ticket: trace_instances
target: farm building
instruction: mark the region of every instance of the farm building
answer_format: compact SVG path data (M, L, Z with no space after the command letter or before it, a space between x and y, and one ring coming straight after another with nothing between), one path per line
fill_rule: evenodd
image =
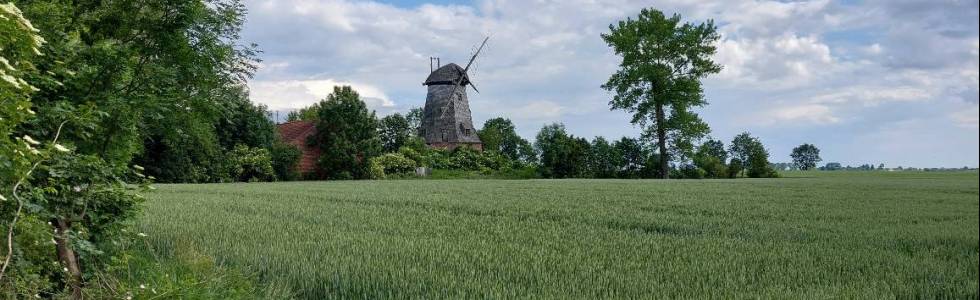
M277 125L278 132L283 142L297 147L302 153L296 168L298 173L305 174L315 171L316 162L320 155L320 151L318 147L307 144L308 138L316 132L315 122L311 121L291 121L293 122L282 123Z

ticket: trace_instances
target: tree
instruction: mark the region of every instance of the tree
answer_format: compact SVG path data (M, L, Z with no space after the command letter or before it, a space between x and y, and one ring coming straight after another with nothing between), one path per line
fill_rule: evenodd
M583 177L586 173L586 168L589 150L590 145L587 140L568 135L563 124L555 123L543 127L536 136L535 146L540 154L541 162L539 169L544 177L555 178L562 178Z
M759 142L747 132L744 132L735 136L729 146L728 151L733 161L738 161L741 165L739 169L743 170L747 169L752 148L754 144Z
M714 44L720 37L712 20L696 25L689 23L680 24L681 18L677 13L668 19L662 12L652 9L643 9L635 20L630 18L609 26L610 32L602 35L603 40L622 58L620 69L601 87L617 93L610 102L612 109L621 109L634 114L630 122L645 127L644 131L655 141L660 156L659 163L662 178L668 178L670 156L668 148L675 152L689 150L690 142L708 134L709 127L690 109L706 105L700 80L711 74L719 72L722 67L710 60L716 51Z
M747 176L755 178L762 177L776 177L778 174L772 168L768 160L769 153L761 142L757 138L753 137L747 132L743 132L735 137L729 147L729 152L732 158L733 163L736 161L742 163L739 169L743 169ZM733 167L730 164L729 168Z
M319 103L319 111L316 125L317 131L311 138L310 143L320 148L321 154L318 164L317 176L329 179L365 179L370 178L369 160L379 154L381 150L381 144L377 130L377 120L373 111L369 111L357 93L349 86L334 87L334 91Z
M842 169L842 165L840 163L836 162L828 162L830 163L826 163L824 167L821 168L821 170L832 171L840 170Z
M496 152L504 156L513 161L523 163L532 163L535 159L533 149L530 143L517 134L514 124L509 119L497 117L486 121L483 126L477 133L483 143L483 150Z
M306 107L301 108L298 110L292 111L287 114L287 122L298 121L314 121L318 119L319 115L319 110L322 104L318 102Z
M728 173L726 164L727 158L727 153L722 142L717 140L711 140L709 139L698 147L693 159L694 165L704 171L704 176L710 178L720 178L728 176Z
M769 154L761 142L755 141L757 142L752 144L749 151L747 176L753 178L763 178L778 177L778 173L772 168L768 160Z
M94 3L41 0L23 2L23 17L18 9L11 17L6 14L15 11L12 4L3 4L0 23L0 54L19 71L11 76L20 84L32 83L31 103L20 110L37 111L32 119L13 119L23 122L12 128L4 128L0 135L53 141L41 152L43 159L34 163L35 172L19 177L23 194L31 197L17 197L19 203L32 207L24 220L55 233L55 251L42 255L29 251L36 248L25 244L14 245L16 255L4 255L17 260L18 270L30 273L18 278L35 281L43 294L51 294L53 298L80 298L84 281L105 273L106 265L95 262L108 261L117 242L122 241L122 230L138 210L139 196L132 190L147 177L140 167L129 165L148 145L162 149L186 141L187 149L203 148L207 159L222 157L214 126L230 100L243 98L245 82L255 69L254 45L238 45L245 8L235 0L198 1L188 0L146 2L116 1ZM40 34L29 48L8 48L8 20L22 21L32 19L34 24L22 22L18 26ZM29 64L8 52L26 49L38 56ZM34 267L49 264L58 260L67 270ZM165 137L173 143L157 143L156 137ZM63 289L71 295L54 295ZM7 92L8 86L0 86L0 93ZM9 285L0 284L5 295ZM0 83L10 83L6 75ZM186 159L173 154L173 159ZM3 105L8 105L4 94Z
M630 178L632 179L644 177L642 172L650 157L649 153L636 138L623 137L612 144L616 152L622 158L618 160L617 177L622 178ZM659 162L654 166L659 168Z
M408 112L405 117L407 120L412 131L413 136L421 136L420 132L422 123L423 116L423 112L422 108L418 107L413 107Z
M384 152L387 153L397 152L399 148L403 146L410 137L414 135L414 131L406 118L399 113L395 113L384 117L379 122L378 133L381 140L382 147Z
M807 144L805 143L793 149L791 155L794 166L804 171L814 169L819 161L823 160L819 156L820 150L812 144Z
M600 178L615 178L622 167L623 156L618 152L616 148L603 137L596 136L591 143L590 152L588 161L589 165L589 172L593 177Z
M296 171L296 166L302 154L301 150L297 147L280 141L281 142L276 142L270 151L271 157L271 164L276 175L277 180L289 181L298 179L300 175Z

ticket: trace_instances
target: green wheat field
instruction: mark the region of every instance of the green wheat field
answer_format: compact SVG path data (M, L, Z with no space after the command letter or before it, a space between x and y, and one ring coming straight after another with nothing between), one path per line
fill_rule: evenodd
M980 214L977 172L815 172L786 174L780 179L699 180L418 180L161 185L147 198L147 212L138 226L148 235L147 244L160 253L186 248L213 259L216 265L252 276L256 281L296 298L704 298L976 298L978 294L978 233Z

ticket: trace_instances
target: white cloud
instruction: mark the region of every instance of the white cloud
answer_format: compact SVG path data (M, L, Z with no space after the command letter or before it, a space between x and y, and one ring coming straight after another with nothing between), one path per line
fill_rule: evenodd
M833 58L829 47L814 36L799 37L794 34L786 34L778 36L748 39L726 39L721 41L715 59L725 67L719 77L730 84L749 85L764 89L797 87L811 82L819 77L831 75L845 66L836 63Z
M381 89L369 84L346 82L329 79L322 79L318 80L299 80L265 81L254 80L249 83L251 100L266 105L273 110L287 110L296 109L308 106L321 100L331 93L336 86L351 86L361 97L371 109L389 108L395 105Z
M762 124L767 125L785 124L788 123L799 124L800 122L821 125L832 124L840 122L839 118L833 115L832 110L828 106L817 104L805 104L807 105L788 106L771 109L761 116Z

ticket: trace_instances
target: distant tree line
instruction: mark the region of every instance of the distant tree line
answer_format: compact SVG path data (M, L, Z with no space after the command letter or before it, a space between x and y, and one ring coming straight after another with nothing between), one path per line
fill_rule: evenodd
M422 109L414 108L404 115L397 113L378 118L373 111L369 111L356 92L347 86L335 88L334 92L318 103L299 110L295 120L314 120L319 132L307 142L320 148L321 154L317 171L306 176L312 179L363 179L413 176L416 167L428 167L438 172L447 171L458 176L469 174L509 178L695 178L774 177L778 175L769 162L769 154L759 139L747 133L738 134L727 148L721 140L708 139L686 151L677 151L668 165L668 176L664 176L661 157L653 143L643 138L625 137L612 141L599 136L590 140L570 134L562 123L549 124L540 129L532 143L518 135L512 121L500 117L487 120L477 133L483 142L483 152L463 147L451 150L434 149L427 146L419 134Z

